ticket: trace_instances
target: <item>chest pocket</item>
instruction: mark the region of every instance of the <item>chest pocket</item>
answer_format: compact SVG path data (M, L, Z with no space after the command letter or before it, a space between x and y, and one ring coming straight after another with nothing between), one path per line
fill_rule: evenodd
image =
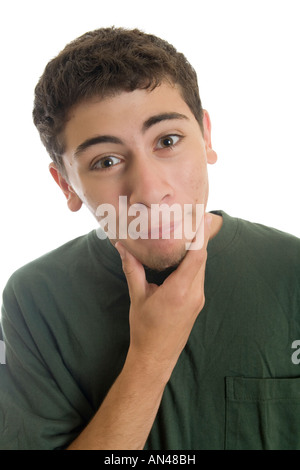
M226 418L225 441L225 449L232 450L300 450L300 378L286 378L282 379L272 378L261 379L255 378L226 377Z

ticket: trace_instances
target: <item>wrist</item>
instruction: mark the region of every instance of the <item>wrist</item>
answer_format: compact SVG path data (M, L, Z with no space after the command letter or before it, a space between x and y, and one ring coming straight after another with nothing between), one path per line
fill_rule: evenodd
M158 361L153 355L141 353L140 351L135 351L133 347L130 346L124 366L123 371L133 376L137 380L141 380L146 387L165 387L170 378L176 363L171 363L168 361Z

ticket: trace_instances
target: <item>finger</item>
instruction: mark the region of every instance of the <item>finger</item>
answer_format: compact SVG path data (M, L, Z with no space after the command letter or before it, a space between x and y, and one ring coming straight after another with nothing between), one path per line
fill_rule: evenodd
M187 251L196 250L201 250L202 248L206 249L209 238L211 222L212 222L212 218L211 214L207 213L202 217L201 222L199 226L191 243L190 244L186 244Z
M171 274L175 277L179 277L184 282L191 283L203 266L205 267L206 260L207 254L207 246L209 238L212 219L212 216L209 214L205 214L197 231L194 238L193 242L197 241L197 238L201 240L201 249L193 249L187 250L186 255L176 271Z
M115 243L115 247L119 253L122 261L122 266L127 282L131 301L136 298L145 295L147 282L143 265L119 242Z

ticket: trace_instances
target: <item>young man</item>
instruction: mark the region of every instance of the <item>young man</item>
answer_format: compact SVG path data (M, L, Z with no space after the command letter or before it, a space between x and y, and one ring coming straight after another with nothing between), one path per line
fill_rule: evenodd
M293 236L256 224L233 218L221 211L204 215L196 209L206 207L208 195L207 164L214 164L217 158L211 144L209 115L201 106L195 72L182 55L164 41L136 30L107 28L88 33L68 45L47 67L36 88L34 121L52 160L49 171L66 196L69 209L76 212L84 203L101 223L110 209L114 208L115 226L107 228L109 238L104 238L96 231L74 240L17 271L8 282L3 298L2 328L6 349L5 364L0 365L0 449L290 449L300 448L300 373L298 355L300 332L300 241ZM170 223L153 221L153 209L174 207L178 209ZM131 225L136 221L133 206L143 216L135 226L139 237L129 236ZM174 236L187 222L194 230Z

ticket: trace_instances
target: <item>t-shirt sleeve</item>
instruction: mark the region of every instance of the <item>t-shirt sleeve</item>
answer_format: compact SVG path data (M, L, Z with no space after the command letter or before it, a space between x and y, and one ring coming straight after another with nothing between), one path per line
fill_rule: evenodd
M41 317L29 295L24 302L24 295L17 294L14 281L10 281L3 293L3 299L0 335L2 347L5 342L5 359L1 361L0 368L0 450L44 450L65 449L80 432L86 423L91 417L92 411L89 404L62 358L53 335L47 327L47 323Z

